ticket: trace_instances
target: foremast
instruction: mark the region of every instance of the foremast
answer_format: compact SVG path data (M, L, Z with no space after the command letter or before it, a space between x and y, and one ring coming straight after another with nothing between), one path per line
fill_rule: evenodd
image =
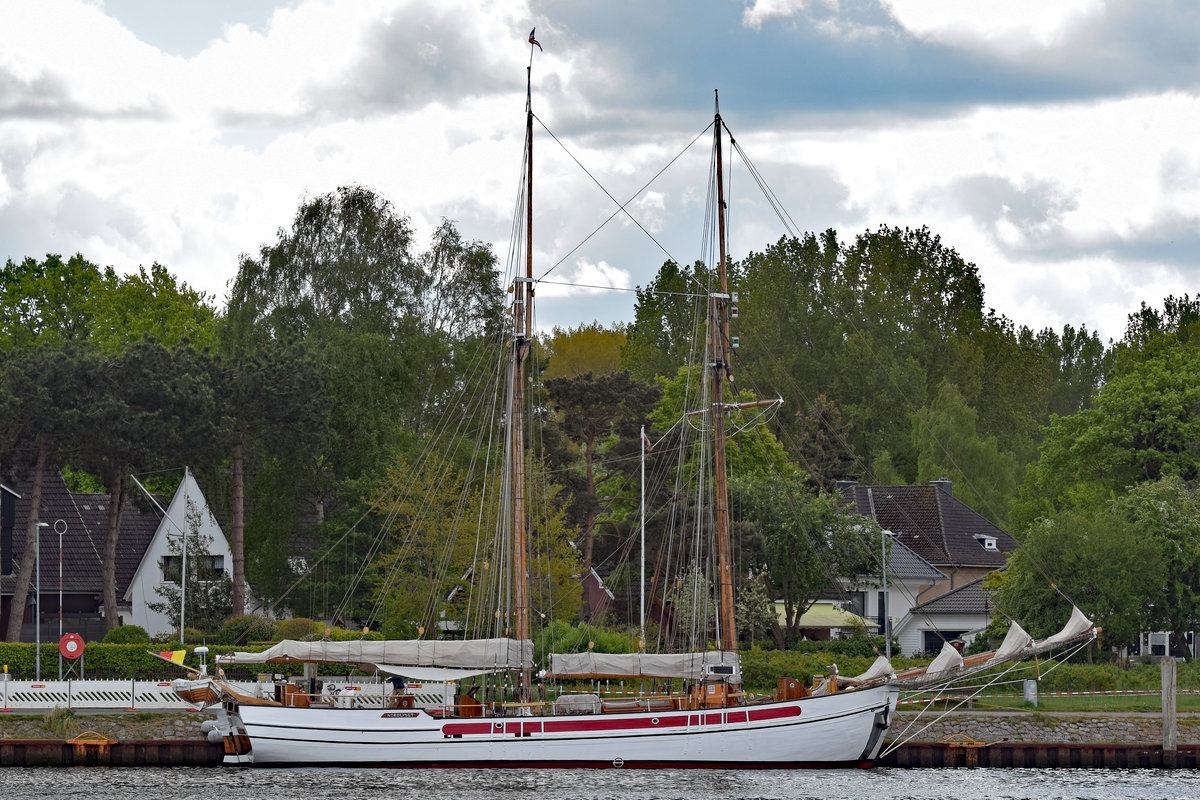
M513 607L513 635L519 641L529 640L529 584L527 558L528 540L525 481L524 410L525 365L530 352L532 327L533 267L533 117L531 101L531 65L527 69L525 197L526 216L525 275L514 278L513 333L511 349L512 367L511 406L509 410L509 453L511 468L511 504ZM531 665L522 664L517 685L518 700L528 698L531 681Z
M729 364L729 324L728 313L730 296L728 286L725 205L723 186L722 137L723 124L719 110L719 95L714 90L715 102L714 129L714 145L716 172L719 257L719 291L710 293L707 339L710 344L711 412L714 436L714 500L716 521L720 648L732 651L737 650L737 631L734 613L732 551L725 446L725 410L724 393L726 380L732 380Z

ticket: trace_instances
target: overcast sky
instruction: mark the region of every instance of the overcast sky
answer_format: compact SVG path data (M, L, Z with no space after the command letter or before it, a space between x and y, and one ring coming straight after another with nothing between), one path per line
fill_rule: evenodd
M538 131L534 270L552 280L633 288L650 280L667 255L688 263L701 256L708 138L629 207L655 240L617 219L572 253L615 206L570 159L576 158L623 202L711 122L716 87L726 123L802 231L836 228L845 238L880 225L927 226L981 271L987 306L1031 328L1086 325L1106 338L1121 338L1127 313L1172 294L1196 293L1200 243L1200 4L1189 0L708 0L538 0L490 2L435 0L3 0L0 17L0 256L13 259L77 253L123 272L157 261L222 306L240 254L270 243L304 200L354 182L370 187L412 218L421 248L441 218L453 219L466 237L490 242L504 261L520 170L529 29L545 49L534 57L534 110L571 154ZM549 284L540 291L540 325L624 321L632 317L631 292L574 292ZM732 255L761 249L784 233L737 162L732 167Z

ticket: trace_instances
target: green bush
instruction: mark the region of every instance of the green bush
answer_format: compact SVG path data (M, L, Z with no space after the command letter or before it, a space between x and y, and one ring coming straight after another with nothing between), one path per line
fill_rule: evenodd
M123 625L108 631L103 640L105 644L146 644L150 643L151 639L146 630L140 626L134 625Z
M228 618L218 631L215 637L215 643L226 645L246 645L253 642L264 642L275 641L279 639L278 626L275 621L265 617L256 615L244 615Z
M309 618L298 617L279 621L278 626L278 634L281 639L307 640L321 637L326 629L325 625Z

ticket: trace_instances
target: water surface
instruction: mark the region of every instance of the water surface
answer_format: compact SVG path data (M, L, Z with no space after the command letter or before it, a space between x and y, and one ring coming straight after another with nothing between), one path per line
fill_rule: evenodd
M27 800L184 800L319 800L326 797L353 800L708 800L1024 800L1195 800L1200 799L1200 770L956 769L792 770L739 771L693 770L436 770L291 768L277 769L191 768L34 768L0 767L0 797Z

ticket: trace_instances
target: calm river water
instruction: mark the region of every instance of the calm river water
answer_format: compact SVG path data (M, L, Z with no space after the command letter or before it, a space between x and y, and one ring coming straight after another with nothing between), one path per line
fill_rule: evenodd
M827 800L1016 800L1195 800L1200 797L1200 770L1184 771L1051 770L1023 769L902 770L898 769L762 771L604 771L304 769L154 768L0 768L0 798L16 800L64 799L115 800L318 800L322 798L346 798L350 800L516 800L735 800L764 798Z

